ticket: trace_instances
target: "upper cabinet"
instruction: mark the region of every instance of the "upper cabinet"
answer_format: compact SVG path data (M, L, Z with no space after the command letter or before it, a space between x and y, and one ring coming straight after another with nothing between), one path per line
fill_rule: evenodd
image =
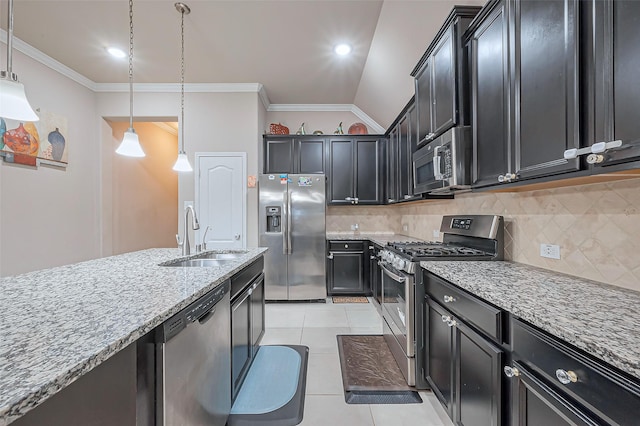
M386 198L387 204L391 204L403 201L407 201L422 198L413 196L412 155L416 148L418 139L418 128L417 109L415 103L415 98L412 98L389 128L388 134L387 149Z
M640 85L638 81L638 71L640 67L640 2L633 0L620 1L606 0L592 0L585 3L584 12L585 22L594 24L587 26L585 57L587 64L595 64L587 69L586 83L589 107L584 117L588 139L588 146L603 142L621 141L622 145L594 155L586 155L587 161L596 172L604 172L618 168L640 168L640 120L638 116L640 109Z
M578 0L519 1L503 0L494 3L480 19L477 27L472 27L469 42L471 54L472 116L474 147L474 187L484 186L579 170L579 159L564 159L565 150L580 147L579 68L579 51Z
M442 27L411 74L415 79L415 90L417 113L418 144L424 143L433 139L455 125L461 125L468 124L468 66L467 57L462 40L462 35L480 8L468 6L455 6Z
M326 173L326 164L325 136L311 136L289 135L284 136L264 135L264 173L284 173L319 174Z
M327 200L331 205L383 204L383 187L382 183L383 169L382 140L380 136L372 135L346 135L329 137L327 141L329 156Z

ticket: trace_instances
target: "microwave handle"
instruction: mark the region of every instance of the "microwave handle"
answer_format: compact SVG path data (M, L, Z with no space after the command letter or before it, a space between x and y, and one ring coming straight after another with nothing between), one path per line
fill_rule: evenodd
M438 146L434 148L434 155L433 159L434 167L434 176L436 180L443 180L443 177L441 167L441 162L440 151L442 150L442 146Z

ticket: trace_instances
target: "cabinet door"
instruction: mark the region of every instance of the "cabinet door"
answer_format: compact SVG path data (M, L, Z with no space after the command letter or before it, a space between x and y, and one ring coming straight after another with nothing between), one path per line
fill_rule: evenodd
M327 200L332 204L353 204L348 198L354 197L354 165L355 163L353 141L342 139L329 139L329 166L330 170L329 175L329 190L327 196Z
M515 66L515 86L513 104L515 109L514 168L510 172L515 173L519 179L542 176L580 170L579 159L565 160L563 156L565 149L580 148L578 75L579 71L579 53L578 0L517 1L510 0L514 16L512 30L514 45L511 52Z
M265 330L265 300L264 277L261 277L252 290L250 301L251 307L251 337L254 356Z
M519 375L512 378L512 424L522 426L552 425L557 426L594 426L599 424L586 413L533 375L522 365L517 362L513 364Z
M387 144L387 154L386 195L388 204L395 203L398 201L398 194L399 190L398 179L399 172L398 168L399 140L399 128L395 127L389 134L389 138Z
M355 196L357 200L356 204L382 204L382 187L381 176L380 153L380 147L381 143L379 139L365 138L355 138L356 158L356 177Z
M325 149L324 138L319 138L317 139L307 139L301 140L299 139L295 141L296 147L296 168L295 173L304 174L318 174L325 173Z
M606 153L604 162L595 166L605 166L640 160L640 121L637 114L640 109L640 86L638 82L638 71L640 67L640 55L637 50L640 45L640 2L634 0L606 1L594 1L592 19L595 24L595 69L590 71L595 75L595 95L595 135L590 142L621 140L623 144L622 148L611 150Z
M432 80L431 75L432 73L431 58L430 56L425 63L421 71L416 76L415 85L416 101L418 120L418 142L423 141L432 131L431 115L432 103Z
M427 373L427 379L434 393L447 411L450 417L452 417L453 404L453 392L452 381L453 361L454 361L452 344L453 340L452 328L444 321L450 314L429 298L425 309L426 315L425 315L427 339L427 352L426 361L427 365L425 369Z
M506 7L504 1L499 3L486 19L484 23L475 31L471 40L472 100L473 146L473 186L491 185L498 183L498 176L507 173L510 167L508 108L509 91L508 82L508 55Z
M369 286L371 293L373 297L378 303L376 306L378 309L382 300L381 293L381 270L378 264L378 254L380 249L375 246L369 246L373 247L369 252Z
M238 392L250 365L253 354L253 348L251 338L250 318L251 314L250 297L248 290L246 290L232 303L231 310L231 343L232 347L231 364L231 373L232 395L234 399Z
M328 292L330 295L335 294L364 294L364 279L363 275L364 261L364 252L331 252L329 263L329 285Z
M398 201L410 198L412 194L412 180L410 179L412 167L411 158L412 151L410 129L410 114L408 111L405 116L398 124L398 154Z
M503 351L490 343L466 325L457 320L455 331L456 361L455 373L456 381L456 414L454 418L458 425L470 426L475 425L500 426L502 415L502 361Z
M266 139L264 145L265 149L264 154L264 173L294 173L294 147L292 139L288 138L289 139Z
M453 35L454 31L454 27L450 26L434 49L432 56L433 75L432 94L432 131L436 136L450 128L457 122L455 64L454 39Z

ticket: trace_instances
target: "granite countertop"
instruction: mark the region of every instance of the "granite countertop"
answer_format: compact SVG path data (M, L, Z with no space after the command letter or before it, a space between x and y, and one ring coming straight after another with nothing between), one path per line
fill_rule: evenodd
M407 241L424 241L420 239L390 232L385 232L363 233L351 231L352 232L326 232L326 239L337 240L369 240L381 246L385 246L388 242Z
M179 249L151 249L74 264L0 279L0 343L0 426L10 423L157 326L177 312L227 279L264 253L266 248L247 249L247 254L220 267L164 267L157 264L181 257Z
M598 358L640 379L640 293L634 291L512 262L448 261L426 261L419 263L422 267L456 285L589 353Z

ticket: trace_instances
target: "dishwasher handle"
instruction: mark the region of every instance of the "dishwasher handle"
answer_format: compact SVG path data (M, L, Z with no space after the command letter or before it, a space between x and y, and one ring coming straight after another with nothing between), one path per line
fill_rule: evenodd
M214 306L212 309L203 315L198 318L197 321L202 325L203 325L211 319L215 313L216 309Z

